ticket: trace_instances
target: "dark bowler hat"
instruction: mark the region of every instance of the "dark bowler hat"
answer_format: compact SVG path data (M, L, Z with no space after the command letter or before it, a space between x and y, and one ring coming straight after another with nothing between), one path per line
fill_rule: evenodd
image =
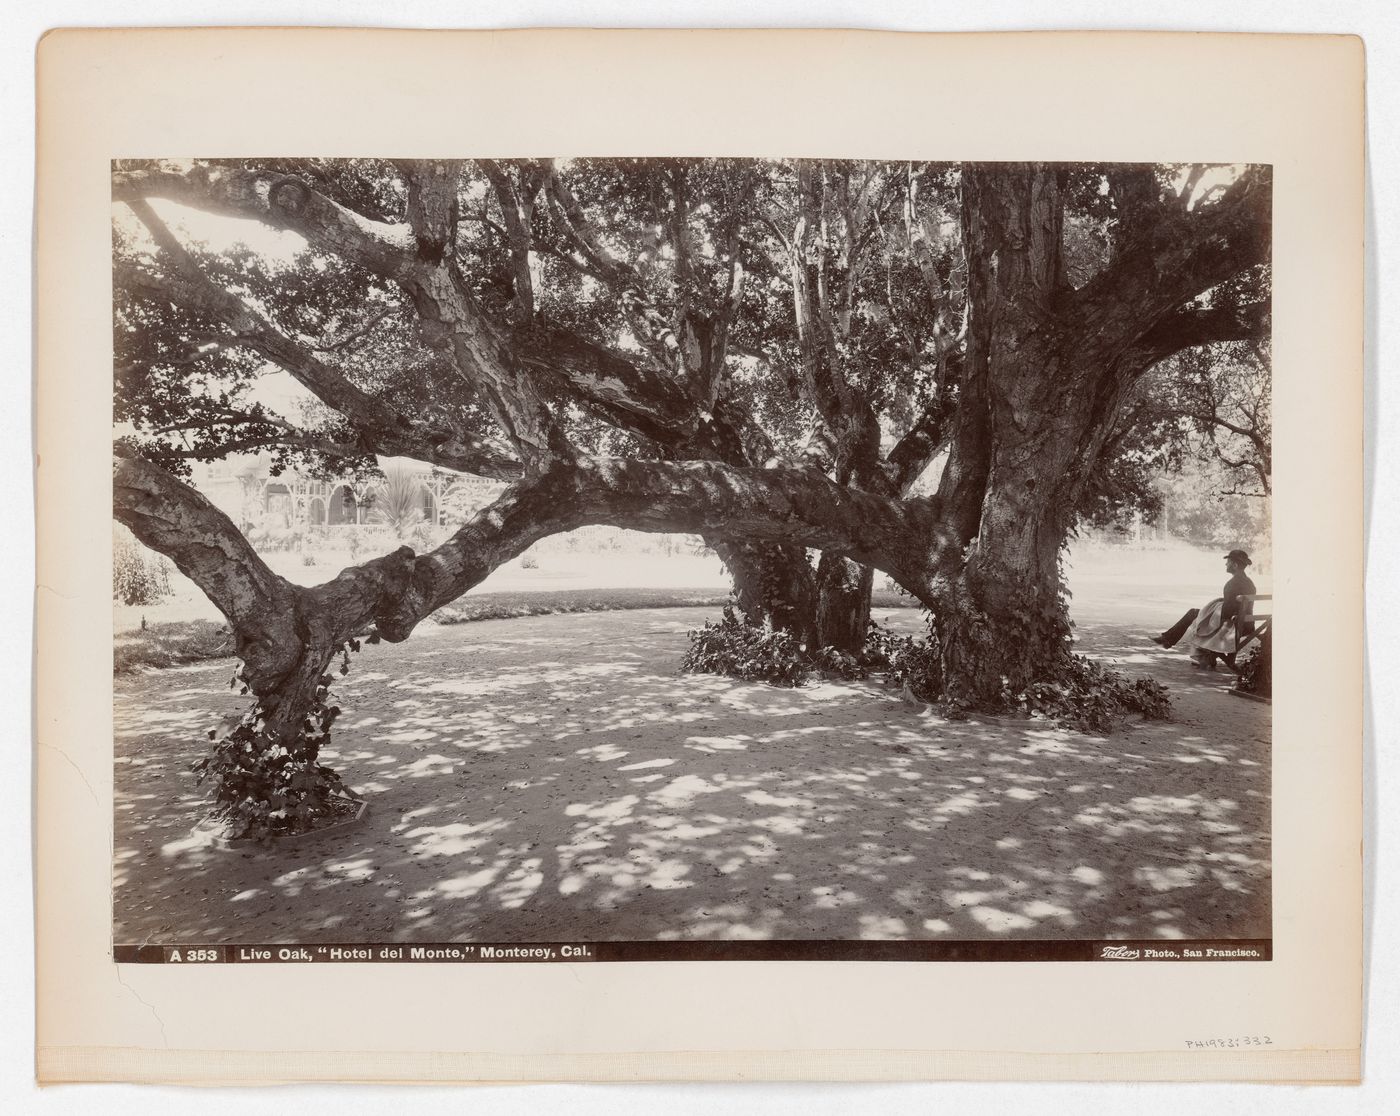
M1248 554L1242 549L1233 549L1224 557L1228 561L1236 561L1245 566L1251 565L1251 560Z

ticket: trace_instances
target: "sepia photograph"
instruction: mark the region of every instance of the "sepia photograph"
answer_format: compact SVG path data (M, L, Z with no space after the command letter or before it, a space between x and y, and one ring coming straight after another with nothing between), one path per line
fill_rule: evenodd
M398 959L394 945L490 948L499 959L1271 960L1272 918L1272 166L1257 162L937 162L919 158L569 157L526 158L124 158L111 161L113 762L112 939L119 960L177 961L194 946L242 961L277 943L295 959Z

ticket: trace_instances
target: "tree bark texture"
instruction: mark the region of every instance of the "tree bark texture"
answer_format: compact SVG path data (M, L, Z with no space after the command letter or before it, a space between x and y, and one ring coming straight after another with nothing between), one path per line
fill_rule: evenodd
M773 628L791 632L800 643L813 646L817 639L816 618L817 591L810 562L803 547L766 544L749 541L733 541L712 537L709 541L731 574L736 601L741 611L754 623L770 623Z
M818 564L817 579L819 591L816 646L832 648L848 654L855 654L861 651L866 643L870 621L874 572L871 567L855 563L832 552L823 552Z

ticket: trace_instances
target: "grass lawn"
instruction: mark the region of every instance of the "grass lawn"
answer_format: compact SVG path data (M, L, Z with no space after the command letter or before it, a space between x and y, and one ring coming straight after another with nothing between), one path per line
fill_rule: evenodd
M114 674L129 674L145 669L162 669L180 665L229 657L234 654L234 641L227 625L211 620L197 619L149 624L145 628L119 633L115 636L113 655Z
M442 624L545 615L675 607L721 607L731 599L728 593L706 588L610 588L507 592L466 596L434 613L433 619ZM912 597L891 590L876 589L872 597L872 608L919 607Z
M534 616L678 607L720 607L729 601L728 593L709 588L638 587L508 591L467 595L435 612L431 620L444 625ZM123 674L145 669L158 669L233 656L233 639L225 624L207 618L156 623L118 634L114 643L114 673ZM871 605L877 609L918 607L914 599L896 591L876 588Z

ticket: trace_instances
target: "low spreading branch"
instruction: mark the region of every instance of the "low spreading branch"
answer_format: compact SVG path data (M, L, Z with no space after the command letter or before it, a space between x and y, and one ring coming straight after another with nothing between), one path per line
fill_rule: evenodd
M373 221L319 193L297 176L198 164L186 170L165 169L116 172L112 178L113 201L163 198L211 213L261 221L272 227L296 232L321 251L343 257L387 278L400 279L417 265L411 226Z
M200 493L150 462L121 453L114 460L115 513L142 541L170 557L209 596L238 633L241 653L258 678L276 677L296 657L298 611L330 619L348 635L372 620L387 640L402 640L427 615L461 595L540 538L586 525L605 524L641 531L702 533L719 539L794 544L834 550L887 572L910 591L928 597L934 555L951 544L940 524L935 500L885 498L840 486L816 470L790 467L740 468L713 462L646 462L600 457L564 463L514 484L434 551L416 557L407 548L346 571L320 587L300 590L271 572L229 518Z
M339 413L358 429L366 449L390 456L409 456L445 467L508 480L521 474L519 462L488 439L463 429L430 427L364 391L311 350L277 329L269 319L238 296L207 278L196 261L144 200L136 197L129 205L151 232L173 268L164 273L130 263L118 263L115 280L131 294L156 301L174 303L206 315L223 324L237 343L282 368L327 406Z

